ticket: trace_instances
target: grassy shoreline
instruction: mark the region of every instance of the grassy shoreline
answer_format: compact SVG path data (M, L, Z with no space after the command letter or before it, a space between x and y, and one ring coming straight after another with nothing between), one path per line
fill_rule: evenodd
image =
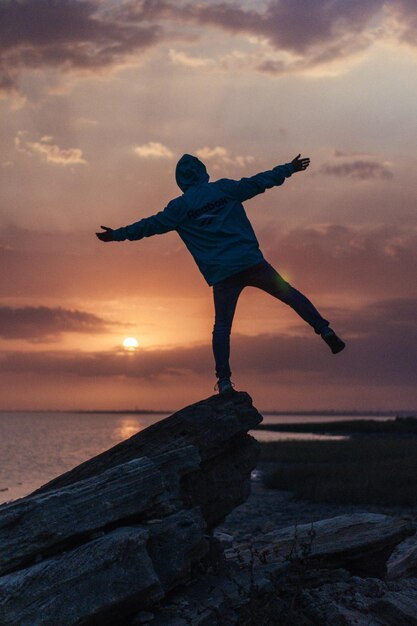
M409 417L400 417L390 420L380 421L372 419L366 420L340 420L328 422L311 422L276 424L259 424L252 430L264 430L276 432L293 432L306 433L362 435L368 434L377 435L402 435L417 436L417 418L411 416Z
M392 438L366 437L361 439L352 439L332 441L281 441L261 443L261 461L268 461L269 468L264 475L263 480L265 487L292 491L296 497L317 502L325 502L341 504L363 504L413 506L417 506L417 438Z

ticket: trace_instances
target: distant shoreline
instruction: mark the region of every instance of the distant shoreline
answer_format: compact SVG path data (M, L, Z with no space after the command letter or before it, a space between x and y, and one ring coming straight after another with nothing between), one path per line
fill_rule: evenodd
M362 435L404 435L417 436L417 417L413 416L401 417L398 416L394 419L381 421L373 419L342 420L326 422L307 422L292 424L259 424L252 429L254 431L287 432L298 433L313 433L339 435L345 434Z
M60 413L69 414L67 413L76 414L157 414L165 414L170 415L176 411L152 410L141 409L133 410L101 410L65 409L0 409L0 413L28 413L26 412L35 413Z
M321 410L317 409L311 410L264 410L258 409L262 415L291 416L320 416L343 417L355 416L370 417L417 417L417 409L379 410L339 410ZM122 409L113 410L99 409L0 409L0 413L22 413L26 412L35 413L63 413L92 414L129 414L134 415L153 414L157 415L162 414L170 415L179 410L131 409L122 410Z

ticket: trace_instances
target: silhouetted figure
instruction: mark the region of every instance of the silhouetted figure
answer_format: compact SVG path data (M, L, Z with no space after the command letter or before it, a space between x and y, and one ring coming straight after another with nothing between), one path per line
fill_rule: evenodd
M291 162L240 180L221 179L211 183L205 165L195 156L184 154L178 162L176 168L176 181L183 194L169 202L163 211L125 227L114 229L101 225L105 232L95 233L99 239L106 242L110 241L137 240L141 238L176 230L195 260L206 281L213 288L215 315L212 343L218 381L215 387L221 393L234 390L230 380L231 372L229 364L231 327L239 295L245 286L258 287L292 307L324 340L335 354L345 348L345 343L337 336L310 301L281 277L277 271L264 259L254 232L241 203L270 188L280 185L294 173L303 171L310 165L310 159L297 156Z

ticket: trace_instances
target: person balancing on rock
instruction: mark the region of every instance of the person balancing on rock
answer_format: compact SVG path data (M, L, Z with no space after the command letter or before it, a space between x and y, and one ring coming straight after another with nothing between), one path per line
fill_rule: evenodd
M205 164L194 156L185 153L177 163L175 176L182 195L170 201L162 211L127 226L116 229L100 226L104 231L95 234L103 242L135 240L175 230L183 241L195 260L208 285L213 287L215 314L212 342L217 380L215 389L222 393L233 391L234 384L230 381L231 373L229 364L231 327L239 295L246 286L258 287L287 304L321 336L334 354L343 350L345 344L329 326L328 322L305 296L286 281L264 258L255 234L242 203L270 188L281 185L295 173L305 171L310 163L310 158L301 158L300 154L291 161L250 177L235 180L224 178L210 183Z

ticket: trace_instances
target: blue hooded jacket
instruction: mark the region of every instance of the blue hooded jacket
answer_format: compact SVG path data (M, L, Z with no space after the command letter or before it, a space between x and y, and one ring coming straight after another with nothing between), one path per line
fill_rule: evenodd
M211 183L205 165L196 157L185 153L178 162L176 168L176 181L183 194L169 202L165 209L156 214L138 221L128 226L113 230L113 237L115 241L135 240L154 235L176 230L192 255L205 279L210 286L235 273L259 263L263 258L256 236L243 207L242 202L262 193L269 188L283 184L284 180L294 174L294 166L290 163L275 167L271 170L259 173L251 177L235 180L224 178Z

